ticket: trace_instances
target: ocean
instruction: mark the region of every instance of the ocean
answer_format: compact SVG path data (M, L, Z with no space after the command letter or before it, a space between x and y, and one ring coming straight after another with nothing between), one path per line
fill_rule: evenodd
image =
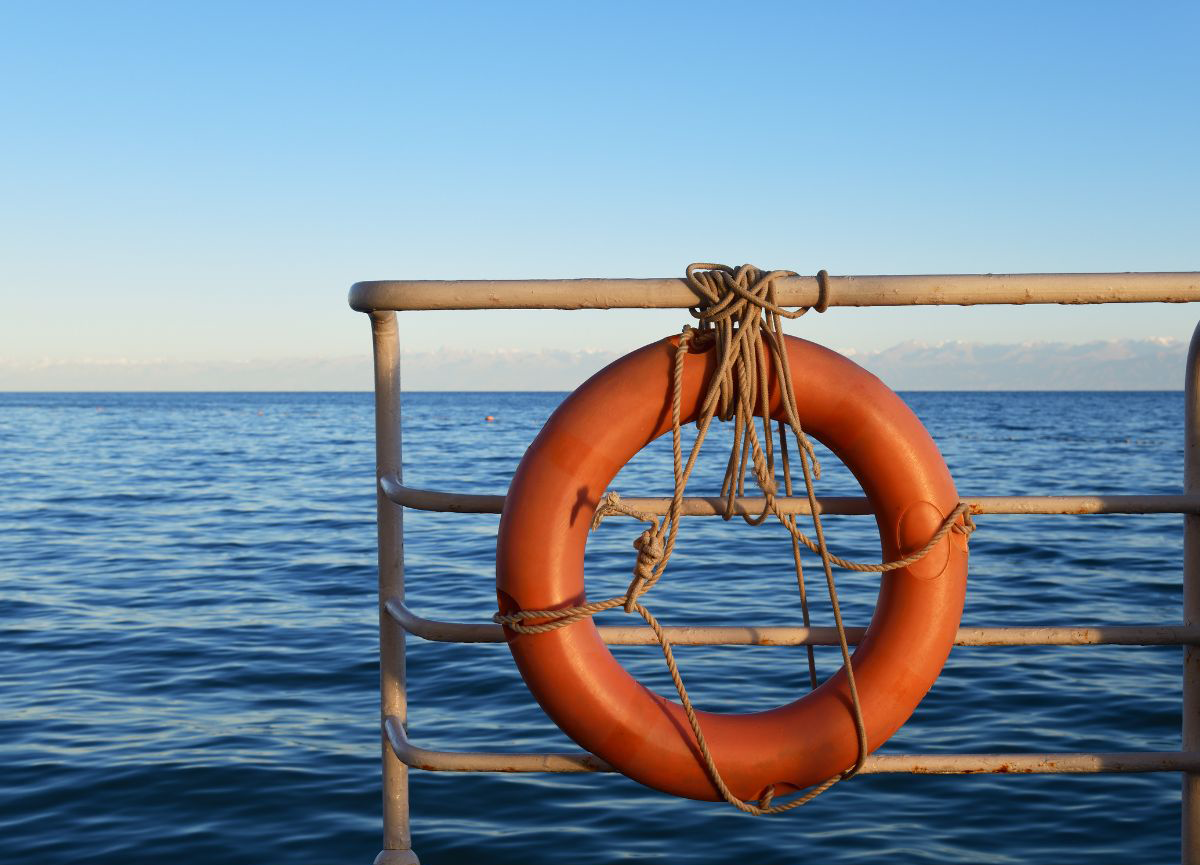
M367 393L91 393L0 394L0 863L370 863L380 846L373 408ZM624 859L688 863L1134 863L1178 862L1179 775L857 777L788 815L753 819L724 805L675 799L612 775L464 775L411 773L413 845L423 863L607 863ZM1178 750L1181 720L1179 647L956 647L932 692L880 753ZM938 442L962 495L1178 493L1182 484L1183 400L1179 392L902 393ZM983 516L973 537L964 625L1177 623L1181 620L1182 517L1175 516L995 516ZM409 638L410 738L426 748L573 751L529 696L504 645L439 645ZM799 615L787 537L779 527L691 518L666 576L646 600L664 624L796 624ZM405 481L413 486L502 494L524 450L562 393L412 393L404 402ZM486 621L494 610L494 543L498 516L408 512L405 517L408 602L417 613L459 621ZM696 705L714 711L747 711L787 703L808 687L804 649L792 647L684 647L677 654ZM588 545L589 595L619 594L633 565L633 523L610 518ZM636 458L613 485L626 496L669 493L669 453L661 439ZM830 547L853 559L878 560L878 540L869 517L827 517ZM878 577L837 572L848 624L867 623ZM615 649L634 675L665 694L673 692L657 647ZM712 442L691 491L713 495L725 462L721 441ZM855 495L855 481L827 454L821 495ZM814 559L814 623L830 624ZM817 650L822 676L840 665L836 648Z

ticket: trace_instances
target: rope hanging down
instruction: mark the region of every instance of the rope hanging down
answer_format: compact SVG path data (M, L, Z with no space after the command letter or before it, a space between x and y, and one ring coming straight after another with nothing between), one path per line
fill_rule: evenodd
M832 569L833 565L858 572L886 572L906 567L924 559L951 530L969 536L975 527L967 504L959 502L922 549L895 561L873 564L856 563L832 554L827 547L813 484L822 473L812 443L800 425L781 321L803 316L809 309L785 310L775 302L775 281L792 271L764 272L749 264L735 269L718 264L693 264L687 268L687 282L701 302L690 310L700 327L685 326L676 351L672 400L672 435L674 490L669 509L662 520L624 505L616 491L606 493L591 523L594 531L608 514L625 514L650 525L633 543L638 552L632 579L624 596L555 610L522 610L493 616L493 621L521 634L545 633L617 607L641 616L656 635L710 780L725 800L743 812L755 815L776 814L804 805L833 785L858 773L868 754L866 731ZM724 519L733 518L737 497L744 496L748 469L765 497L764 509L756 516L742 514L747 524L760 525L773 514L790 534L804 625L811 624L799 545L820 555L851 697L859 754L853 766L782 805L773 805L774 787L768 788L757 804L740 799L729 790L714 761L676 663L672 646L661 625L639 599L663 577L677 540L684 493L713 419L734 422L733 443L721 489L725 502ZM795 515L783 513L779 504L768 388L768 353L779 383L785 419L777 422L785 495L793 494L793 474L787 444L787 430L794 436L813 523L813 539L800 530ZM715 342L718 362L698 412L696 437L684 461L681 440L681 400L684 360L690 347L707 347ZM817 309L822 312L827 301L827 274L822 270L817 278L821 289ZM818 686L812 646L807 647L811 687ZM756 421L762 424L761 439Z

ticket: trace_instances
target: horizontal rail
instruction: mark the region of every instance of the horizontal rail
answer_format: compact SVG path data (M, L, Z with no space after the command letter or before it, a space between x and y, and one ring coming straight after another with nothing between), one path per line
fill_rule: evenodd
M1188 302L1200 300L1200 272L1164 272L1158 273L992 274L829 276L826 302L829 307L1006 304L1075 304L1153 302ZM398 310L684 308L695 305L698 300L682 278L639 279L453 280L366 281L353 284L349 294L350 306L357 311ZM816 276L783 277L776 283L777 301L784 306L816 306L821 298Z
M1079 774L1195 771L1200 768L1200 753L1180 752L1132 752L1124 753L1000 754L904 755L876 755L868 757L860 771L865 774ZM588 752L521 754L441 751L421 748L410 743L398 718L389 715L383 726L392 748L399 760L411 767L431 771L470 772L545 772L558 773L615 772L609 764Z
M968 497L961 499L969 504L973 514L1131 514L1200 513L1200 495L1190 494L1152 495L1021 496L1017 497ZM505 496L468 494L412 488L399 483L394 476L386 475L380 478L380 485L386 496L396 504L421 510L462 513L501 513ZM868 515L872 513L868 500L862 497L819 497L818 502L819 513L835 515ZM724 514L724 500L719 497L688 497L683 500L683 516L711 516ZM623 502L636 510L657 515L666 514L670 498L622 498ZM778 501L783 512L791 514L807 514L811 513L807 497L780 497ZM764 498L736 498L735 515L762 513Z
M1148 646L1200 644L1200 625L1110 625L1085 627L1039 627L1017 626L989 627L960 627L954 646L1110 645ZM767 626L668 626L664 628L673 645L756 645L760 646L839 645L836 628L830 627ZM410 633L430 641L464 643L504 643L503 627L495 624L449 622L424 618L416 614L401 601L392 598L384 604L390 616ZM612 645L659 645L653 631L644 626L599 626L598 630L605 643ZM846 627L849 643L857 643L866 631L864 627Z
M383 724L385 733L397 758L408 766L431 771L476 772L546 772L557 773L580 772L611 772L615 771L607 762L587 752L562 753L520 754L451 752L425 749L411 744L399 719L388 715Z

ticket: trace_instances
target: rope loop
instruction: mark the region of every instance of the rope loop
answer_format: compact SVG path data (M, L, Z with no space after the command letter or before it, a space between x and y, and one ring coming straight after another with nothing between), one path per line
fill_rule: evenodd
M819 313L823 313L827 310L829 303L829 286L828 281L829 275L826 270L822 269L817 272L816 278L818 283L818 301L812 308Z
M618 607L641 616L656 635L710 781L730 805L752 815L778 814L802 806L836 784L859 773L870 750L832 568L883 573L911 566L925 557L952 531L969 538L976 528L968 503L959 502L921 550L890 562L864 564L843 559L828 550L814 487L821 471L813 443L800 424L781 321L802 317L810 308L784 309L776 303L775 282L796 273L784 270L764 271L748 263L736 268L718 264L695 263L687 267L686 280L700 301L689 310L700 326L684 326L675 354L672 400L673 495L663 520L626 505L615 491L606 492L596 509L590 528L595 532L607 516L621 513L650 525L632 543L637 551L632 580L623 596L555 610L524 610L494 614L493 621L519 634L546 633ZM713 420L734 421L733 442L721 488L726 521L736 513L736 499L744 495L748 473L764 495L764 508L758 515L742 514L746 522L759 525L773 515L790 533L804 625L811 624L800 552L801 544L820 556L847 679L859 751L854 765L783 804L775 804L775 786L767 787L757 804L738 798L727 786L714 760L674 658L671 643L660 623L640 601L664 574L677 541L684 493ZM813 525L813 538L801 531L795 515L783 513L780 503L768 386L768 355L780 389L784 418L777 422L785 496L793 495L793 472L787 444L787 431L795 441ZM681 401L684 361L689 350L703 346L715 341L718 365L707 385L696 420L697 434L685 461L681 441ZM828 273L822 269L817 275L819 294L813 309L823 313L829 304ZM812 645L807 646L810 681L814 689L818 686Z
M634 509L624 503L617 491L608 491L602 498L595 511L591 525L591 531L596 531L607 516L621 514L646 522L658 527L658 519L651 515Z

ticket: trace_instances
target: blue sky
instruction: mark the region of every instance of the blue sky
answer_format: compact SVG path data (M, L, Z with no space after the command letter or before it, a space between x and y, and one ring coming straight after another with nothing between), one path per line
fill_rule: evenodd
M1200 3L491 4L487 3L0 3L0 294L0 360L228 362L356 355L368 349L366 323L344 305L347 286L358 279L673 275L694 259L846 273L1199 270ZM909 339L1003 342L1155 337L1188 338L1200 309L1147 307L837 311L806 318L791 329L839 348L877 350ZM678 314L656 313L422 314L402 317L402 336L410 349L625 349L679 328Z

